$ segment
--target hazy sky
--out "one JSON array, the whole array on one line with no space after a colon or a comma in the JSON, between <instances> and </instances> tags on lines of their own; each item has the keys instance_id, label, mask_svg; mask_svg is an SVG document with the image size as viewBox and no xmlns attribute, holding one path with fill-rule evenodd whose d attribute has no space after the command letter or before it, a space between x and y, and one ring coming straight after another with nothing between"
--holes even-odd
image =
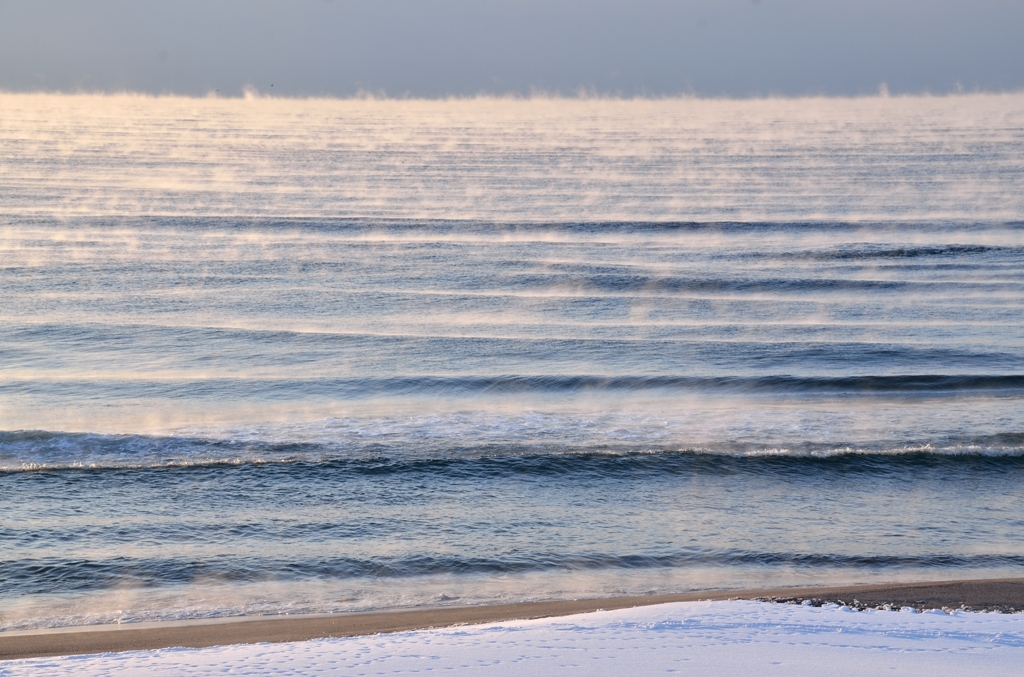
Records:
<instances>
[{"instance_id":1,"label":"hazy sky","mask_svg":"<svg viewBox=\"0 0 1024 677\"><path fill-rule=\"evenodd\" d=\"M622 95L688 93L741 96L764 94L856 94L876 92L884 82L891 92L1024 90L1024 0L629 0L165 0L0 0L0 90L131 90L158 93L204 94L210 91L237 95L247 86L281 95L351 95L362 90L391 95L435 96L542 91L568 93L583 89Z\"/></svg>"}]
</instances>

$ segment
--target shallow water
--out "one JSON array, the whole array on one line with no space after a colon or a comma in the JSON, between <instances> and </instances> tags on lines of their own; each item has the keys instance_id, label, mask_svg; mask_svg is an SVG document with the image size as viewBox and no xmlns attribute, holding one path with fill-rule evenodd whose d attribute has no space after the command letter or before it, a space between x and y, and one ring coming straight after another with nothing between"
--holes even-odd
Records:
<instances>
[{"instance_id":1,"label":"shallow water","mask_svg":"<svg viewBox=\"0 0 1024 677\"><path fill-rule=\"evenodd\" d=\"M5 96L2 134L20 141L0 163L4 200L0 273L0 627L610 595L760 585L1018 575L1024 573L1024 224L1007 216L1024 214L1024 109L1020 97L780 102L478 102L309 102ZM368 176L366 157L315 139L343 121L352 147L397 139L378 159L396 170ZM580 171L615 220L565 217ZM724 196L742 193L756 218L741 220L685 191L702 182ZM446 163L449 180L425 191L396 165L408 158ZM77 136L30 117L31 106L77 110ZM259 183L182 183L190 172L237 172L249 167ZM227 119L259 121L262 137L232 131ZM412 152L431 137L444 158ZM822 151L825 137L847 149L844 156ZM321 166L322 173L295 174L297 161ZM667 172L688 157L694 176ZM709 219L696 220L677 204L706 210ZM845 218L798 219L825 209ZM501 142L505 183L493 164ZM441 119L430 136L416 125ZM361 185L343 201L345 181ZM601 210L583 199L580 215ZM173 117L194 107L192 123Z\"/></svg>"}]
</instances>

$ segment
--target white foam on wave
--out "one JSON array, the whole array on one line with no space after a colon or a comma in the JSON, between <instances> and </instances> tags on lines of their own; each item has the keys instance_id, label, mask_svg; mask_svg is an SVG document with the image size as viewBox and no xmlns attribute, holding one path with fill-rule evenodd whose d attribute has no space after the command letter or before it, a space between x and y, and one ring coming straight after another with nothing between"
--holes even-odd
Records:
<instances>
[{"instance_id":1,"label":"white foam on wave","mask_svg":"<svg viewBox=\"0 0 1024 677\"><path fill-rule=\"evenodd\" d=\"M785 405L738 398L670 398L623 404L592 402L590 406L531 409L500 401L473 409L444 410L452 402L411 404L404 407L386 401L373 403L340 417L271 421L255 424L207 424L130 433L9 432L0 437L0 472L68 468L140 468L255 463L320 462L382 458L404 460L535 454L626 454L678 452L735 457L823 458L866 454L899 456L910 454L992 456L1024 455L1024 440L1017 434L985 436L984 429L1005 430L1021 418L1017 398L958 400L947 406L916 402L855 403L843 398Z\"/></svg>"},{"instance_id":2,"label":"white foam on wave","mask_svg":"<svg viewBox=\"0 0 1024 677\"><path fill-rule=\"evenodd\" d=\"M4 665L4 675L67 675L134 674L163 675L364 674L393 675L420 672L462 675L544 675L565 674L606 675L674 673L712 675L784 674L788 675L863 674L960 675L964 674L1017 675L1024 658L1024 614L855 612L846 607L819 608L744 601L678 603L562 617L380 635L290 643L224 646L201 649L173 649L13 661Z\"/></svg>"}]
</instances>

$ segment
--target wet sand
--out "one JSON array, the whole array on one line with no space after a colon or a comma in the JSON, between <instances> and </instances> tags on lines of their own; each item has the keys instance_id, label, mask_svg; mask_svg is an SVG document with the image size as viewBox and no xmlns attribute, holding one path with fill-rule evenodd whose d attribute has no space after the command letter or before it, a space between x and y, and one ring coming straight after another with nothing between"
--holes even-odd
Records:
<instances>
[{"instance_id":1,"label":"wet sand","mask_svg":"<svg viewBox=\"0 0 1024 677\"><path fill-rule=\"evenodd\" d=\"M188 621L76 627L0 633L0 660L46 656L160 649L170 647L201 647L230 644L301 641L319 638L352 636L565 615L683 601L741 599L771 599L782 601L842 602L863 607L883 606L927 608L970 608L978 610L1024 611L1024 579L999 579L829 587L716 591L631 597L522 603L502 605L405 609L376 612L282 616L239 617Z\"/></svg>"}]
</instances>

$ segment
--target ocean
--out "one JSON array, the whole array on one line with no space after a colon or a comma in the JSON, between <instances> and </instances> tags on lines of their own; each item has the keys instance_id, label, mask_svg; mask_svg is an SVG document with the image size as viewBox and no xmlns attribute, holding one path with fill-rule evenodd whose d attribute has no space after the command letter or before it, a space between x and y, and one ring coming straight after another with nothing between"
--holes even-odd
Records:
<instances>
[{"instance_id":1,"label":"ocean","mask_svg":"<svg viewBox=\"0 0 1024 677\"><path fill-rule=\"evenodd\" d=\"M0 94L0 629L262 614L307 613L774 586L1024 575L1024 95L778 99L458 99L431 101Z\"/></svg>"}]
</instances>

